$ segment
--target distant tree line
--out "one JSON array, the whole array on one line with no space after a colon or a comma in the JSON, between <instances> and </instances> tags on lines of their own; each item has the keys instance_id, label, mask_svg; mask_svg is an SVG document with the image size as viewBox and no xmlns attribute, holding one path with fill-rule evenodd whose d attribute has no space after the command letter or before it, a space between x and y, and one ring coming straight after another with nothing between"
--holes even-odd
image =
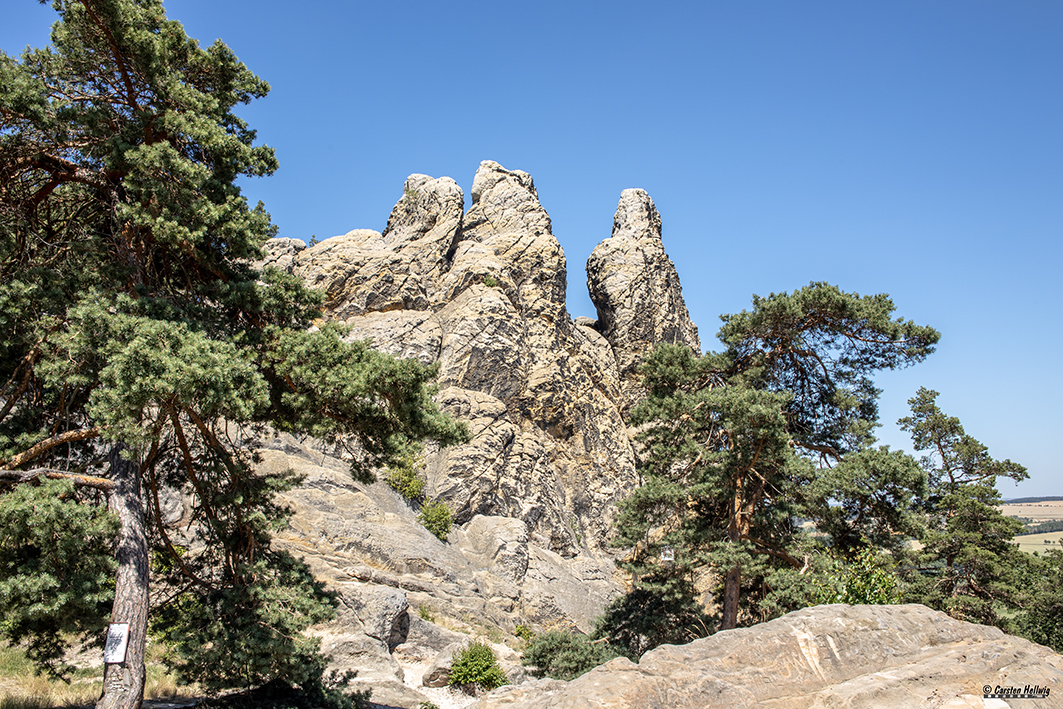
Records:
<instances>
[{"instance_id":1,"label":"distant tree line","mask_svg":"<svg viewBox=\"0 0 1063 709\"><path fill-rule=\"evenodd\" d=\"M1038 534L1045 533L1063 531L1063 520L1051 520L1031 525L1027 525L1022 530L1017 533L1017 536Z\"/></svg>"}]
</instances>

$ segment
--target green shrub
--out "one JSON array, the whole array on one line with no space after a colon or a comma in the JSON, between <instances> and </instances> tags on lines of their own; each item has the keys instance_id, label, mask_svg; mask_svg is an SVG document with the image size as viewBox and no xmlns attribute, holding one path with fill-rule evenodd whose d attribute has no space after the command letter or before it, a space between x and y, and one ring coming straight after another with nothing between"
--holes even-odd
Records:
<instances>
[{"instance_id":1,"label":"green shrub","mask_svg":"<svg viewBox=\"0 0 1063 709\"><path fill-rule=\"evenodd\" d=\"M665 643L681 644L709 635L712 621L697 601L694 588L688 580L670 579L662 574L654 574L642 578L639 586L612 601L597 621L596 636L608 638L608 642L630 659L636 660L647 651Z\"/></svg>"},{"instance_id":2,"label":"green shrub","mask_svg":"<svg viewBox=\"0 0 1063 709\"><path fill-rule=\"evenodd\" d=\"M530 674L536 677L548 677L566 681L574 679L599 665L619 656L619 652L612 646L600 641L592 642L587 637L560 630L551 630L532 638L522 655L522 664L530 669Z\"/></svg>"},{"instance_id":3,"label":"green shrub","mask_svg":"<svg viewBox=\"0 0 1063 709\"><path fill-rule=\"evenodd\" d=\"M426 481L419 471L422 462L419 456L415 456L411 454L402 455L401 461L398 465L390 467L386 480L387 484L403 497L408 500L416 500L422 497Z\"/></svg>"},{"instance_id":4,"label":"green shrub","mask_svg":"<svg viewBox=\"0 0 1063 709\"><path fill-rule=\"evenodd\" d=\"M900 597L897 577L892 568L892 564L888 558L871 548L866 548L857 554L854 560L837 561L834 570L825 574L825 578L812 581L817 588L813 597L816 604L844 603L852 605L883 605L900 603Z\"/></svg>"},{"instance_id":5,"label":"green shrub","mask_svg":"<svg viewBox=\"0 0 1063 709\"><path fill-rule=\"evenodd\" d=\"M459 686L463 688L478 687L488 691L507 684L508 680L499 666L493 650L489 645L479 642L473 642L456 653L452 662L449 682L450 686Z\"/></svg>"},{"instance_id":6,"label":"green shrub","mask_svg":"<svg viewBox=\"0 0 1063 709\"><path fill-rule=\"evenodd\" d=\"M531 641L535 636L534 632L528 625L518 624L514 631L514 635L523 639L526 641Z\"/></svg>"},{"instance_id":7,"label":"green shrub","mask_svg":"<svg viewBox=\"0 0 1063 709\"><path fill-rule=\"evenodd\" d=\"M483 278L483 284L491 288L495 288L499 286L499 282L493 277L489 275L485 275Z\"/></svg>"},{"instance_id":8,"label":"green shrub","mask_svg":"<svg viewBox=\"0 0 1063 709\"><path fill-rule=\"evenodd\" d=\"M430 502L422 504L418 520L425 528L442 541L446 541L453 522L452 512L445 502L440 501Z\"/></svg>"},{"instance_id":9,"label":"green shrub","mask_svg":"<svg viewBox=\"0 0 1063 709\"><path fill-rule=\"evenodd\" d=\"M280 680L274 680L258 687L217 697L202 700L196 706L202 709L363 709L369 705L371 690L348 692L343 691L354 672L337 678L331 676L332 686L326 682L309 689L294 687Z\"/></svg>"}]
</instances>

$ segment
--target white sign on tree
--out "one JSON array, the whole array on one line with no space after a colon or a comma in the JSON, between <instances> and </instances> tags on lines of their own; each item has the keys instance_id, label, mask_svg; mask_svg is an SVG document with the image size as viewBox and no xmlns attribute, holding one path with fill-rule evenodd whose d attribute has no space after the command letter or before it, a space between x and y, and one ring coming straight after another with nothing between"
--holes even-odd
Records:
<instances>
[{"instance_id":1,"label":"white sign on tree","mask_svg":"<svg viewBox=\"0 0 1063 709\"><path fill-rule=\"evenodd\" d=\"M104 652L104 663L107 664L124 662L127 648L129 623L113 623L109 625Z\"/></svg>"}]
</instances>

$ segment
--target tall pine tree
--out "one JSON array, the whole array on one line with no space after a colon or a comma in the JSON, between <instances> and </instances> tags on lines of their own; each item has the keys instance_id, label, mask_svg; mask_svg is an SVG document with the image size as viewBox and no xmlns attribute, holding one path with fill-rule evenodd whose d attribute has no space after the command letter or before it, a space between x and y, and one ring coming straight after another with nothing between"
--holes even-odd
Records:
<instances>
[{"instance_id":1,"label":"tall pine tree","mask_svg":"<svg viewBox=\"0 0 1063 709\"><path fill-rule=\"evenodd\" d=\"M722 629L737 627L742 616L752 621L804 602L793 594L796 578L808 570L818 544L799 525L808 519L830 535L828 542L844 553L854 553L862 546L913 529L918 521L907 501L924 486L924 476L911 459L871 445L877 420L877 391L871 378L875 371L907 366L928 356L939 337L935 330L893 317L894 305L886 295L858 296L820 282L794 292L754 298L752 310L725 317L719 336L727 350L699 357L686 348L661 345L647 357L642 369L648 397L632 411L631 422L640 426L642 485L624 505L618 523L618 543L633 548L628 564L640 589L690 605L696 580L706 574L719 580L717 601Z\"/></svg>"},{"instance_id":2,"label":"tall pine tree","mask_svg":"<svg viewBox=\"0 0 1063 709\"><path fill-rule=\"evenodd\" d=\"M920 602L962 620L998 626L1013 632L1017 629L1011 620L1028 589L1023 581L1026 569L1031 561L1012 541L1022 527L1021 521L1003 515L999 508L1001 497L996 487L996 478L1007 477L1020 482L1028 477L1025 467L1009 460L995 460L989 455L987 447L966 433L959 420L943 413L937 404L937 392L922 387L909 402L912 414L898 421L902 429L911 433L914 447L925 454L921 462L928 475L929 487L925 508L929 521L915 573L911 573L908 600Z\"/></svg>"},{"instance_id":3,"label":"tall pine tree","mask_svg":"<svg viewBox=\"0 0 1063 709\"><path fill-rule=\"evenodd\" d=\"M79 490L40 484L32 493L76 505L105 501L119 521L112 623L128 623L129 646L124 663L108 664L100 707L138 707L144 687L143 653L149 602L149 547L153 542L176 596L161 615L162 627L186 654L190 674L208 683L246 685L286 676L311 688L321 679L315 644L298 631L330 613L330 599L297 561L269 546L269 533L284 517L271 495L293 481L256 475L250 454L229 437L234 426L266 425L352 444L352 474L365 481L374 467L396 461L425 438L451 444L466 434L431 403L431 369L385 357L358 343L348 344L335 326L307 333L321 299L284 274L250 266L275 230L262 206L249 206L236 179L270 175L277 159L233 109L269 91L220 40L205 49L167 17L159 0L54 0L58 14L49 48L27 50L19 60L0 53L0 482L21 486L56 478ZM192 490L203 551L185 552L171 541L161 521L158 493L163 484ZM44 622L0 625L10 640L30 637L45 664L56 660L55 632L85 627L86 607ZM28 536L16 543L17 520L1 531L26 559L42 551ZM111 552L98 538L88 555Z\"/></svg>"}]
</instances>

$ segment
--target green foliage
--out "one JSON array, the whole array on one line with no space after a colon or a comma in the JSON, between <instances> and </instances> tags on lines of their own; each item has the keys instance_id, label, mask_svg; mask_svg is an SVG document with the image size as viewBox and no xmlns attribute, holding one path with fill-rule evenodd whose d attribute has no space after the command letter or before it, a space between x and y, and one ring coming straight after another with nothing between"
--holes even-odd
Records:
<instances>
[{"instance_id":1,"label":"green foliage","mask_svg":"<svg viewBox=\"0 0 1063 709\"><path fill-rule=\"evenodd\" d=\"M641 487L623 504L617 526L616 545L633 548L625 567L635 575L636 590L656 589L661 598L688 599L692 575L708 573L719 579L717 606L721 608L720 628L759 621L807 602L810 588L798 570L825 544L847 552L867 540L888 545L919 528L920 512L909 503L925 490L925 474L905 455L871 447L878 411L874 372L916 363L931 353L939 335L934 330L891 317L895 306L886 295L858 296L820 282L794 292L753 298L753 310L725 317L719 336L727 350L699 357L687 347L661 344L644 358L641 373L649 395L630 412L630 423L639 427ZM637 653L645 646L648 629L623 642ZM827 537L813 539L800 525L808 519ZM675 550L674 559L661 558L665 546Z\"/></svg>"},{"instance_id":2,"label":"green foliage","mask_svg":"<svg viewBox=\"0 0 1063 709\"><path fill-rule=\"evenodd\" d=\"M827 534L835 548L846 552L870 546L899 552L909 539L921 537L925 526L925 517L921 504L927 497L927 474L912 457L901 451L890 451L886 446L856 451L847 455L835 466L820 470L809 489L812 498L831 502L821 507L816 523L817 531Z\"/></svg>"},{"instance_id":3,"label":"green foliage","mask_svg":"<svg viewBox=\"0 0 1063 709\"><path fill-rule=\"evenodd\" d=\"M483 278L483 284L490 288L495 288L499 286L499 281L490 275L485 275Z\"/></svg>"},{"instance_id":4,"label":"green foliage","mask_svg":"<svg viewBox=\"0 0 1063 709\"><path fill-rule=\"evenodd\" d=\"M413 501L422 497L426 482L420 471L422 464L420 458L412 454L406 454L401 457L400 462L390 467L386 479L387 484L407 500Z\"/></svg>"},{"instance_id":5,"label":"green foliage","mask_svg":"<svg viewBox=\"0 0 1063 709\"><path fill-rule=\"evenodd\" d=\"M46 481L38 485L22 485L0 496L0 609L0 637L12 647L26 641L26 653L39 669L54 677L67 676L73 669L61 661L67 634L74 634L85 640L95 637L106 620L114 585L113 541L117 526L114 518L102 506L78 503L71 481Z\"/></svg>"},{"instance_id":6,"label":"green foliage","mask_svg":"<svg viewBox=\"0 0 1063 709\"><path fill-rule=\"evenodd\" d=\"M173 647L179 660L176 669L182 681L199 683L210 691L236 686L250 687L266 683L279 676L299 686L310 687L319 681L324 669L324 659L318 654L319 640L300 634L307 626L334 618L333 597L310 574L307 566L287 553L271 550L253 563L243 563L235 571L245 578L254 579L254 583L233 584L182 594L155 614L152 626L158 636Z\"/></svg>"},{"instance_id":7,"label":"green foliage","mask_svg":"<svg viewBox=\"0 0 1063 709\"><path fill-rule=\"evenodd\" d=\"M1026 591L1024 607L1017 624L1018 633L1034 642L1053 648L1057 652L1063 652L1063 551L1053 549L1031 563L1029 571L1024 580Z\"/></svg>"},{"instance_id":8,"label":"green foliage","mask_svg":"<svg viewBox=\"0 0 1063 709\"><path fill-rule=\"evenodd\" d=\"M333 677L319 686L308 689L294 687L283 680L274 680L265 685L252 689L219 697L200 700L196 706L205 709L361 709L368 706L371 695L371 690L348 692L343 690L351 676Z\"/></svg>"},{"instance_id":9,"label":"green foliage","mask_svg":"<svg viewBox=\"0 0 1063 709\"><path fill-rule=\"evenodd\" d=\"M530 673L536 677L548 677L566 681L571 680L604 663L620 655L616 649L606 643L592 641L587 637L560 630L551 630L536 636L531 637L522 655L522 664L530 668Z\"/></svg>"},{"instance_id":10,"label":"green foliage","mask_svg":"<svg viewBox=\"0 0 1063 709\"><path fill-rule=\"evenodd\" d=\"M448 505L442 501L429 501L424 503L418 516L418 521L430 532L445 543L453 523L453 515Z\"/></svg>"},{"instance_id":11,"label":"green foliage","mask_svg":"<svg viewBox=\"0 0 1063 709\"><path fill-rule=\"evenodd\" d=\"M514 635L526 641L532 640L536 635L534 631L529 626L522 624L518 624L514 630Z\"/></svg>"},{"instance_id":12,"label":"green foliage","mask_svg":"<svg viewBox=\"0 0 1063 709\"><path fill-rule=\"evenodd\" d=\"M434 613L430 607L426 605L420 605L417 609L418 614L421 619L430 622L434 622L436 618Z\"/></svg>"},{"instance_id":13,"label":"green foliage","mask_svg":"<svg viewBox=\"0 0 1063 709\"><path fill-rule=\"evenodd\" d=\"M995 486L997 476L1007 476L1017 481L1027 478L1025 468L1009 460L998 461L990 457L987 448L965 432L958 419L945 415L936 404L937 392L921 388L910 401L912 415L898 421L902 428L910 432L916 449L927 453L921 462L929 480L929 493L924 504L928 522L917 564L908 575L905 599L941 610L958 619L997 626L1010 632L1015 630L1013 619L1025 593L1025 575L1031 560L1013 544L1013 538L1022 528L1022 523L999 512L1000 495Z\"/></svg>"},{"instance_id":14,"label":"green foliage","mask_svg":"<svg viewBox=\"0 0 1063 709\"><path fill-rule=\"evenodd\" d=\"M835 560L832 570L821 576L817 583L817 591L813 599L817 604L884 605L900 603L900 594L898 580L892 561L871 547L862 549L852 560Z\"/></svg>"},{"instance_id":15,"label":"green foliage","mask_svg":"<svg viewBox=\"0 0 1063 709\"><path fill-rule=\"evenodd\" d=\"M488 691L507 684L508 680L499 666L493 650L489 645L479 642L473 642L456 652L452 661L449 684L453 686L466 687L476 686Z\"/></svg>"},{"instance_id":16,"label":"green foliage","mask_svg":"<svg viewBox=\"0 0 1063 709\"><path fill-rule=\"evenodd\" d=\"M156 587L163 589L155 627L178 646L182 673L213 687L263 683L280 676L309 688L320 686L323 663L303 629L331 614L332 602L298 561L269 547L270 532L285 524L287 512L273 497L295 481L257 472L248 447L263 424L348 448L354 478L370 482L377 467L400 464L427 439L446 444L468 439L466 428L446 417L432 401L434 369L384 356L363 343L344 343L344 329L331 324L309 333L323 298L289 274L251 266L276 230L262 206L251 207L241 194L238 179L270 175L278 166L271 148L256 144L256 133L233 111L267 93L269 86L246 68L220 40L203 48L166 15L160 0L57 0L51 46L13 57L0 53L0 325L0 467L99 477L111 475L107 455L117 446L134 463L144 496L128 502L147 511ZM57 655L59 631L100 622L103 567L94 550L75 560L65 551L54 559L70 566L64 574L42 569L38 603L55 610L30 622L17 597L3 632L26 639L46 670ZM179 547L161 523L158 490L194 489L192 519L200 544ZM97 550L110 548L101 531L84 528L99 510L96 498L64 494L70 526L55 526L54 550L91 538ZM0 582L11 585L34 562L34 543L16 541Z\"/></svg>"},{"instance_id":17,"label":"green foliage","mask_svg":"<svg viewBox=\"0 0 1063 709\"><path fill-rule=\"evenodd\" d=\"M669 575L665 570L644 578L633 590L613 600L597 621L596 637L608 639L608 644L630 659L636 660L646 652L662 644L682 644L710 634L714 623L697 601L693 587L689 580L680 575Z\"/></svg>"},{"instance_id":18,"label":"green foliage","mask_svg":"<svg viewBox=\"0 0 1063 709\"><path fill-rule=\"evenodd\" d=\"M1052 520L1028 525L1016 535L1021 536L1054 532L1063 531L1063 520Z\"/></svg>"},{"instance_id":19,"label":"green foliage","mask_svg":"<svg viewBox=\"0 0 1063 709\"><path fill-rule=\"evenodd\" d=\"M423 701L418 705L418 709L440 709L439 706L432 702L428 701Z\"/></svg>"}]
</instances>

